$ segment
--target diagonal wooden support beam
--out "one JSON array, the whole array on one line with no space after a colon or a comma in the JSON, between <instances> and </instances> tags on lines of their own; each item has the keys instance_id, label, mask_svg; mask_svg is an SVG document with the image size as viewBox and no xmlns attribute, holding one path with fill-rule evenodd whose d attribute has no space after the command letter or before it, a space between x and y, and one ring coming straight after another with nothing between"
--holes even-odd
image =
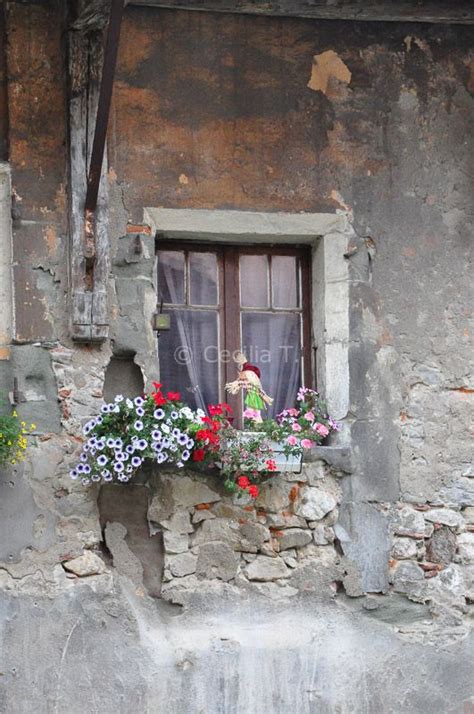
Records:
<instances>
[{"instance_id":1,"label":"diagonal wooden support beam","mask_svg":"<svg viewBox=\"0 0 474 714\"><path fill-rule=\"evenodd\" d=\"M97 113L91 157L90 161L85 206L85 214L93 213L96 208L107 133L113 85L124 6L124 0L112 0L106 42Z\"/></svg>"},{"instance_id":2,"label":"diagonal wooden support beam","mask_svg":"<svg viewBox=\"0 0 474 714\"><path fill-rule=\"evenodd\" d=\"M105 50L102 33L105 22L96 23L97 4L79 0L79 12L69 32L70 120L70 246L71 335L74 340L86 342L100 342L108 337L107 285L109 261L109 250L106 169L106 138L124 0L112 0L110 6L110 17ZM99 20L107 17L102 5Z\"/></svg>"}]
</instances>

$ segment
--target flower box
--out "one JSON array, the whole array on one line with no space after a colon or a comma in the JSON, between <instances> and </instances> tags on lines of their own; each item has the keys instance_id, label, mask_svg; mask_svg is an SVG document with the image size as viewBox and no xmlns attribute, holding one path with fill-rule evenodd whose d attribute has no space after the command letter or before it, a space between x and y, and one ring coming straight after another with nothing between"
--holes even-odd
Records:
<instances>
[{"instance_id":1,"label":"flower box","mask_svg":"<svg viewBox=\"0 0 474 714\"><path fill-rule=\"evenodd\" d=\"M270 441L271 448L273 449L273 454L272 458L275 462L276 466L276 472L285 473L283 472L300 473L302 469L302 454L296 455L286 455L282 444L275 441ZM265 432L249 431L241 431L236 439L239 443L243 443L259 437L263 440L266 436ZM262 469L265 466L264 461L262 461Z\"/></svg>"}]
</instances>

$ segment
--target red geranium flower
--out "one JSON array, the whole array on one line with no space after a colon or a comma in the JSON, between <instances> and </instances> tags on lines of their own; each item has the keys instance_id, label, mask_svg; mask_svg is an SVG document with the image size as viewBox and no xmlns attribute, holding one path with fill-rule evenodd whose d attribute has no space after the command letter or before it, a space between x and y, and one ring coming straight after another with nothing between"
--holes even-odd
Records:
<instances>
[{"instance_id":1,"label":"red geranium flower","mask_svg":"<svg viewBox=\"0 0 474 714\"><path fill-rule=\"evenodd\" d=\"M232 413L233 411L233 410L229 404L225 403L220 403L219 405L221 408L229 413Z\"/></svg>"},{"instance_id":2,"label":"red geranium flower","mask_svg":"<svg viewBox=\"0 0 474 714\"><path fill-rule=\"evenodd\" d=\"M158 391L162 385L161 383L156 382L152 382L153 387Z\"/></svg>"},{"instance_id":3,"label":"red geranium flower","mask_svg":"<svg viewBox=\"0 0 474 714\"><path fill-rule=\"evenodd\" d=\"M157 406L161 406L167 403L167 400L160 391L152 394L152 396L156 405Z\"/></svg>"},{"instance_id":4,"label":"red geranium flower","mask_svg":"<svg viewBox=\"0 0 474 714\"><path fill-rule=\"evenodd\" d=\"M266 466L267 470L272 471L276 471L276 469L277 469L275 460L271 459L267 459L266 462Z\"/></svg>"},{"instance_id":5,"label":"red geranium flower","mask_svg":"<svg viewBox=\"0 0 474 714\"><path fill-rule=\"evenodd\" d=\"M252 498L257 498L259 491L258 486L254 485L250 485L247 490Z\"/></svg>"},{"instance_id":6,"label":"red geranium flower","mask_svg":"<svg viewBox=\"0 0 474 714\"><path fill-rule=\"evenodd\" d=\"M206 416L202 416L201 419L202 422L206 424L211 425L212 423L212 421L210 417Z\"/></svg>"},{"instance_id":7,"label":"red geranium flower","mask_svg":"<svg viewBox=\"0 0 474 714\"><path fill-rule=\"evenodd\" d=\"M203 441L207 440L211 436L211 432L208 432L210 431L206 429L202 429L197 431L195 436L196 440Z\"/></svg>"},{"instance_id":8,"label":"red geranium flower","mask_svg":"<svg viewBox=\"0 0 474 714\"><path fill-rule=\"evenodd\" d=\"M241 476L237 479L237 483L239 487L243 489L247 489L250 485L250 481L248 477L246 476Z\"/></svg>"},{"instance_id":9,"label":"red geranium flower","mask_svg":"<svg viewBox=\"0 0 474 714\"><path fill-rule=\"evenodd\" d=\"M199 448L194 450L192 457L194 461L199 462L203 461L205 456L205 451L203 448Z\"/></svg>"},{"instance_id":10,"label":"red geranium flower","mask_svg":"<svg viewBox=\"0 0 474 714\"><path fill-rule=\"evenodd\" d=\"M181 397L180 392L168 392L167 395L168 400L173 401L179 401Z\"/></svg>"},{"instance_id":11,"label":"red geranium flower","mask_svg":"<svg viewBox=\"0 0 474 714\"><path fill-rule=\"evenodd\" d=\"M218 405L208 405L208 409L211 416L217 416L222 415L223 411L222 407L219 403Z\"/></svg>"}]
</instances>

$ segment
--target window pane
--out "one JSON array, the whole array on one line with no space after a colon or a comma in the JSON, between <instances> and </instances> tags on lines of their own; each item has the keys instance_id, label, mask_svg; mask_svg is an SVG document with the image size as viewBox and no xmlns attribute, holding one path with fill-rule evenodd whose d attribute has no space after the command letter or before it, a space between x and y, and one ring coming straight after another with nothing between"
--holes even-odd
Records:
<instances>
[{"instance_id":1,"label":"window pane","mask_svg":"<svg viewBox=\"0 0 474 714\"><path fill-rule=\"evenodd\" d=\"M295 256L272 256L272 279L273 301L273 307L278 308L295 308L299 307L299 262Z\"/></svg>"},{"instance_id":2,"label":"window pane","mask_svg":"<svg viewBox=\"0 0 474 714\"><path fill-rule=\"evenodd\" d=\"M163 302L173 304L185 304L184 252L180 251L158 251L158 290L159 302Z\"/></svg>"},{"instance_id":3,"label":"window pane","mask_svg":"<svg viewBox=\"0 0 474 714\"><path fill-rule=\"evenodd\" d=\"M210 403L219 402L219 369L218 312L211 311L170 310L171 330L160 332L159 339L160 379L165 390L180 391L184 402L194 408L199 407L204 409Z\"/></svg>"},{"instance_id":4,"label":"window pane","mask_svg":"<svg viewBox=\"0 0 474 714\"><path fill-rule=\"evenodd\" d=\"M240 260L240 282L241 306L246 307L269 307L268 294L268 258L264 255L241 255Z\"/></svg>"},{"instance_id":5,"label":"window pane","mask_svg":"<svg viewBox=\"0 0 474 714\"><path fill-rule=\"evenodd\" d=\"M273 417L284 409L294 405L298 389L301 384L301 316L297 314L246 313L241 314L242 324L242 340L243 350L249 361L260 367L262 387L267 394L275 399L273 405L264 413L263 417Z\"/></svg>"},{"instance_id":6,"label":"window pane","mask_svg":"<svg viewBox=\"0 0 474 714\"><path fill-rule=\"evenodd\" d=\"M189 252L190 299L190 304L195 305L217 305L218 300L217 261L217 257L215 253Z\"/></svg>"}]
</instances>

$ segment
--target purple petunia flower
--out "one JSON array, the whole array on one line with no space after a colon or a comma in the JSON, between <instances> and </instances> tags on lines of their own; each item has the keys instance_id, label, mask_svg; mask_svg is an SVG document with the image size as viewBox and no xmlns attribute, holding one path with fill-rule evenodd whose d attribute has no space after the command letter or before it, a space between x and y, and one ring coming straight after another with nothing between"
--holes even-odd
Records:
<instances>
[{"instance_id":1,"label":"purple petunia flower","mask_svg":"<svg viewBox=\"0 0 474 714\"><path fill-rule=\"evenodd\" d=\"M103 454L97 458L97 464L100 466L105 466L108 462L108 458Z\"/></svg>"},{"instance_id":2,"label":"purple petunia flower","mask_svg":"<svg viewBox=\"0 0 474 714\"><path fill-rule=\"evenodd\" d=\"M82 485L86 486L90 484L90 479L85 477L81 479L81 481Z\"/></svg>"},{"instance_id":3,"label":"purple petunia flower","mask_svg":"<svg viewBox=\"0 0 474 714\"><path fill-rule=\"evenodd\" d=\"M137 407L135 410L137 416L142 417L145 415L145 409L144 411L143 407Z\"/></svg>"},{"instance_id":4,"label":"purple petunia flower","mask_svg":"<svg viewBox=\"0 0 474 714\"><path fill-rule=\"evenodd\" d=\"M96 474L94 474L91 476L91 480L94 482L99 482L101 479L100 475Z\"/></svg>"},{"instance_id":5,"label":"purple petunia flower","mask_svg":"<svg viewBox=\"0 0 474 714\"><path fill-rule=\"evenodd\" d=\"M183 461L184 461L188 460L190 456L190 452L188 450L184 450L181 457Z\"/></svg>"},{"instance_id":6,"label":"purple petunia flower","mask_svg":"<svg viewBox=\"0 0 474 714\"><path fill-rule=\"evenodd\" d=\"M138 420L134 422L134 427L136 431L142 431L143 429L143 422L139 420Z\"/></svg>"},{"instance_id":7,"label":"purple petunia flower","mask_svg":"<svg viewBox=\"0 0 474 714\"><path fill-rule=\"evenodd\" d=\"M142 464L142 460L140 457L136 456L133 456L131 460L131 464L133 468L137 468Z\"/></svg>"},{"instance_id":8,"label":"purple petunia flower","mask_svg":"<svg viewBox=\"0 0 474 714\"><path fill-rule=\"evenodd\" d=\"M188 442L188 438L186 434L182 434L180 433L178 437L178 443L181 445L186 445Z\"/></svg>"},{"instance_id":9,"label":"purple petunia flower","mask_svg":"<svg viewBox=\"0 0 474 714\"><path fill-rule=\"evenodd\" d=\"M163 452L162 452L157 455L157 461L158 463L162 463L166 461L168 459L167 455Z\"/></svg>"},{"instance_id":10,"label":"purple petunia flower","mask_svg":"<svg viewBox=\"0 0 474 714\"><path fill-rule=\"evenodd\" d=\"M142 451L146 449L148 445L148 442L144 439L142 439L137 442L137 448Z\"/></svg>"},{"instance_id":11,"label":"purple petunia flower","mask_svg":"<svg viewBox=\"0 0 474 714\"><path fill-rule=\"evenodd\" d=\"M78 478L79 474L78 470L76 469L72 469L69 474L71 479L75 480Z\"/></svg>"},{"instance_id":12,"label":"purple petunia flower","mask_svg":"<svg viewBox=\"0 0 474 714\"><path fill-rule=\"evenodd\" d=\"M126 446L125 449L128 454L133 454L135 450L135 446L132 444L130 444Z\"/></svg>"},{"instance_id":13,"label":"purple petunia flower","mask_svg":"<svg viewBox=\"0 0 474 714\"><path fill-rule=\"evenodd\" d=\"M143 405L145 400L144 399L140 397L136 397L133 401L134 401L135 406L140 407Z\"/></svg>"},{"instance_id":14,"label":"purple petunia flower","mask_svg":"<svg viewBox=\"0 0 474 714\"><path fill-rule=\"evenodd\" d=\"M88 458L86 453L81 453L79 458L81 462L87 462Z\"/></svg>"},{"instance_id":15,"label":"purple petunia flower","mask_svg":"<svg viewBox=\"0 0 474 714\"><path fill-rule=\"evenodd\" d=\"M157 430L153 430L151 434L153 440L158 441L160 441L162 437L161 431Z\"/></svg>"},{"instance_id":16,"label":"purple petunia flower","mask_svg":"<svg viewBox=\"0 0 474 714\"><path fill-rule=\"evenodd\" d=\"M155 409L153 413L154 418L160 420L164 418L165 414L164 410L160 408L156 409Z\"/></svg>"},{"instance_id":17,"label":"purple petunia flower","mask_svg":"<svg viewBox=\"0 0 474 714\"><path fill-rule=\"evenodd\" d=\"M115 443L115 439L111 437L109 437L106 442L108 448L114 448Z\"/></svg>"},{"instance_id":18,"label":"purple petunia flower","mask_svg":"<svg viewBox=\"0 0 474 714\"><path fill-rule=\"evenodd\" d=\"M114 470L116 473L120 473L123 472L124 468L124 466L122 462L116 461L112 464Z\"/></svg>"}]
</instances>

